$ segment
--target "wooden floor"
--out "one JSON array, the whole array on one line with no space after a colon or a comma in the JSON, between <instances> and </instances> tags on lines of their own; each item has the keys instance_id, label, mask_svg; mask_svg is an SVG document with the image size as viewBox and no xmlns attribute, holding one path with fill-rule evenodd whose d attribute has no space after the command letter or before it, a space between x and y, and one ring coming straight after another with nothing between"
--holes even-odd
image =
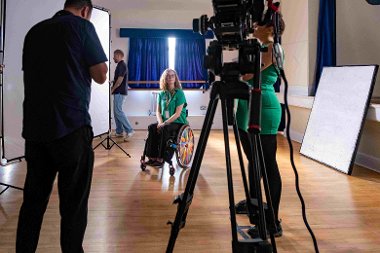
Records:
<instances>
[{"instance_id":1,"label":"wooden floor","mask_svg":"<svg viewBox=\"0 0 380 253\"><path fill-rule=\"evenodd\" d=\"M165 224L169 220L173 220L176 212L176 206L171 204L173 198L184 190L189 170L177 170L174 177L170 177L167 166L163 170L151 168L145 172L140 171L139 160L144 144L145 131L137 131L136 135L128 142L120 144L133 158L128 158L115 146L109 151L100 146L95 152L96 158L89 207L89 221L84 243L85 252L165 252L171 228ZM320 251L328 253L380 252L380 174L355 166L353 176L348 176L296 154L295 158L300 177L301 189L306 203L309 222L318 240ZM195 197L191 206L186 226L180 233L174 252L201 252L214 253L231 252L231 239L223 139L221 131L213 131L209 139L195 193ZM300 204L295 191L294 175L290 166L288 148L284 137L278 135L279 145L278 159L283 181L283 190L280 213L283 223L284 235L276 240L278 252L314 252L312 241L302 221ZM14 252L15 235L19 209L22 201L22 191L10 189L0 196L0 252ZM57 191L55 187L45 217L37 252L51 253L60 252L59 243L59 222ZM10 183L22 187L25 177L25 161L0 168L0 182ZM235 195L237 200L242 199L243 190L237 162L236 148L232 146L234 170ZM243 216L238 219L240 225L248 224ZM299 144L295 144L295 150L299 151Z\"/></svg>"}]
</instances>

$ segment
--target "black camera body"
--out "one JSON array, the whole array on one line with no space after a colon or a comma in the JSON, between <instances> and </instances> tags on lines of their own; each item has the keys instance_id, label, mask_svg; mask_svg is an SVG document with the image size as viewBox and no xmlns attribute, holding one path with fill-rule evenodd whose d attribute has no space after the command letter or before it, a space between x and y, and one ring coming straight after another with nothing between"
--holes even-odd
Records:
<instances>
[{"instance_id":1,"label":"black camera body","mask_svg":"<svg viewBox=\"0 0 380 253\"><path fill-rule=\"evenodd\" d=\"M199 19L193 19L193 31L204 35L209 29L212 30L217 40L212 41L208 47L203 66L209 70L210 81L214 81L215 75L228 74L223 68L222 50L239 50L239 62L235 63L235 68L240 74L255 73L255 59L255 50L258 50L257 40L248 37L254 32L254 24L263 25L271 22L271 17L273 13L273 0L212 0L214 15L210 18L203 14ZM231 66L227 69L231 72Z\"/></svg>"},{"instance_id":2,"label":"black camera body","mask_svg":"<svg viewBox=\"0 0 380 253\"><path fill-rule=\"evenodd\" d=\"M212 0L214 15L210 18L204 15L197 19L193 19L193 31L204 35L209 29L212 30L217 40L212 41L207 50L207 55L205 56L204 67L208 69L211 81L218 75L223 74L223 67L222 50L239 50L239 62L235 64L238 71L242 74L251 73L255 72L254 66L257 59L255 59L255 50L258 50L258 41L249 37L254 31L254 24L263 25L269 24L272 20L273 15L280 3L274 3L274 0Z\"/></svg>"},{"instance_id":3,"label":"black camera body","mask_svg":"<svg viewBox=\"0 0 380 253\"><path fill-rule=\"evenodd\" d=\"M267 5L268 0L212 0L214 12L214 16L208 19L207 15L203 15L198 19L193 19L193 31L198 32L203 35L206 33L209 28L213 31L217 39L224 49L234 50L239 48L247 37L249 33L253 33L253 24L256 22L261 25L265 20L264 10ZM272 0L268 1L272 5Z\"/></svg>"}]
</instances>

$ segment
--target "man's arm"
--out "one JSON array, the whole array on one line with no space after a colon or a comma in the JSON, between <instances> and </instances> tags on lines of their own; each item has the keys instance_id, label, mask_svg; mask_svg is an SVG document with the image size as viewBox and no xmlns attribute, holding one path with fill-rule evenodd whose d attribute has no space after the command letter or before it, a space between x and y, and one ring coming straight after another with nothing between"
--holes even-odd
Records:
<instances>
[{"instance_id":1,"label":"man's arm","mask_svg":"<svg viewBox=\"0 0 380 253\"><path fill-rule=\"evenodd\" d=\"M99 84L103 84L106 81L108 69L107 65L103 62L92 66L89 68L90 75L93 80L97 83Z\"/></svg>"},{"instance_id":2,"label":"man's arm","mask_svg":"<svg viewBox=\"0 0 380 253\"><path fill-rule=\"evenodd\" d=\"M123 76L119 76L116 81L112 87L111 92L112 93L120 86L124 78Z\"/></svg>"}]
</instances>

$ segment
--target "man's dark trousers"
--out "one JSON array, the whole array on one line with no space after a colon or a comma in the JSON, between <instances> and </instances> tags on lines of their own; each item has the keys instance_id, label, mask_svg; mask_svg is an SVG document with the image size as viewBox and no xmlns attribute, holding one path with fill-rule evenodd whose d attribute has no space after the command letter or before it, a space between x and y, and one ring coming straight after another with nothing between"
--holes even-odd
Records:
<instances>
[{"instance_id":1,"label":"man's dark trousers","mask_svg":"<svg viewBox=\"0 0 380 253\"><path fill-rule=\"evenodd\" d=\"M35 252L37 247L43 216L46 210L56 175L58 172L58 190L60 202L61 228L61 248L64 253L79 253L83 252L82 244L87 224L88 202L91 184L94 160L94 155L92 147L93 132L91 127L84 126L70 134L48 143L42 143L26 141L25 146L25 158L27 162L27 174L24 189L24 200L20 212L17 232L16 249L17 253L24 253Z\"/></svg>"}]
</instances>

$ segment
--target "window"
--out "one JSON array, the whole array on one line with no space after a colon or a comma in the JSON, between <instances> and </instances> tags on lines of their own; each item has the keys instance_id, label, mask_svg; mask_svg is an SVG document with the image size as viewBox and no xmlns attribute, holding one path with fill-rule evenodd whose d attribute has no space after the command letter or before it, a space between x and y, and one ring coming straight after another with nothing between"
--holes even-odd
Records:
<instances>
[{"instance_id":1,"label":"window","mask_svg":"<svg viewBox=\"0 0 380 253\"><path fill-rule=\"evenodd\" d=\"M168 38L169 52L169 68L174 69L175 69L175 52L176 42L176 38Z\"/></svg>"},{"instance_id":2,"label":"window","mask_svg":"<svg viewBox=\"0 0 380 253\"><path fill-rule=\"evenodd\" d=\"M167 68L171 68L176 70L183 87L195 89L202 87L207 78L207 73L203 66L203 60L205 53L205 39L186 39L170 37L168 38L130 38L128 65L129 71L129 86L132 88L143 88L154 89L159 88L159 79L163 71Z\"/></svg>"}]
</instances>

